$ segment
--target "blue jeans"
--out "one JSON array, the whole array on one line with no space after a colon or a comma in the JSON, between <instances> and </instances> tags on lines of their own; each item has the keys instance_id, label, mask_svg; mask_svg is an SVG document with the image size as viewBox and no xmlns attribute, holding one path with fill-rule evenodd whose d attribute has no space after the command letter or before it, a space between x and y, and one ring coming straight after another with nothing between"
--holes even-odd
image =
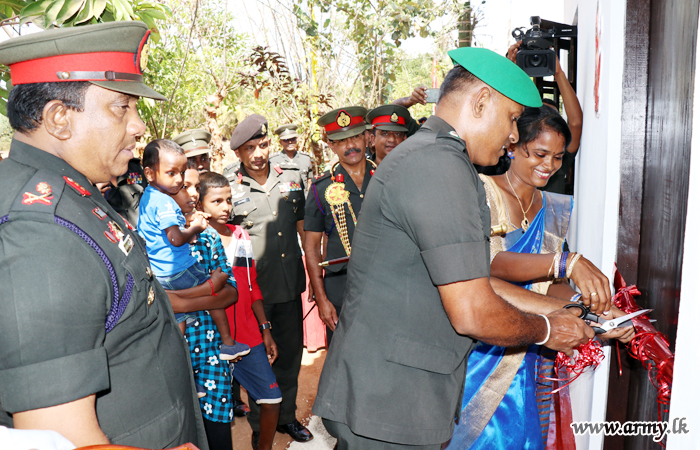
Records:
<instances>
[{"instance_id":1,"label":"blue jeans","mask_svg":"<svg viewBox=\"0 0 700 450\"><path fill-rule=\"evenodd\" d=\"M192 266L176 274L163 277L156 277L164 289L174 291L187 289L198 286L206 282L211 277L197 261ZM189 318L194 318L194 316L189 315L186 313L175 313L175 317L178 323L185 321Z\"/></svg>"}]
</instances>

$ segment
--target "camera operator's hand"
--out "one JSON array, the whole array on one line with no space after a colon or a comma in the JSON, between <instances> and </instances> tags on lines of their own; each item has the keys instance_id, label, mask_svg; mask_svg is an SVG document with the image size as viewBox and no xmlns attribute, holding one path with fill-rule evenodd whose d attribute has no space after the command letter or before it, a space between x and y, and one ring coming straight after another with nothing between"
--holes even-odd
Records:
<instances>
[{"instance_id":1,"label":"camera operator's hand","mask_svg":"<svg viewBox=\"0 0 700 450\"><path fill-rule=\"evenodd\" d=\"M517 41L517 42L510 46L508 50L506 55L508 59L515 63L516 61L516 56L522 43L522 41Z\"/></svg>"},{"instance_id":2,"label":"camera operator's hand","mask_svg":"<svg viewBox=\"0 0 700 450\"><path fill-rule=\"evenodd\" d=\"M558 55L556 55L556 63L555 74L555 78L558 76L566 76L561 67L559 57L558 59Z\"/></svg>"}]
</instances>

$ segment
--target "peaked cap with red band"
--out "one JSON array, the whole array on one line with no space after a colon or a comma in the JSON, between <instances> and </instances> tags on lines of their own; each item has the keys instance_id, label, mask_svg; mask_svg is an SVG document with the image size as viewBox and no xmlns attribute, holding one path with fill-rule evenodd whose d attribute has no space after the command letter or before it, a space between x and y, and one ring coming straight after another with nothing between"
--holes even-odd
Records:
<instances>
[{"instance_id":1,"label":"peaked cap with red band","mask_svg":"<svg viewBox=\"0 0 700 450\"><path fill-rule=\"evenodd\" d=\"M340 140L356 136L364 132L366 129L364 117L368 112L364 107L352 106L336 109L325 114L317 121L318 125L324 127L329 140Z\"/></svg>"},{"instance_id":2,"label":"peaked cap with red band","mask_svg":"<svg viewBox=\"0 0 700 450\"><path fill-rule=\"evenodd\" d=\"M143 83L143 71L146 67L148 59L148 38L150 33L146 25L139 21L122 21L75 27L54 29L10 39L0 43L0 62L10 67L12 85L53 82L78 81L87 81L103 88L131 95L166 100L166 98Z\"/></svg>"},{"instance_id":3,"label":"peaked cap with red band","mask_svg":"<svg viewBox=\"0 0 700 450\"><path fill-rule=\"evenodd\" d=\"M403 106L390 104L391 105L384 105L376 108L367 113L366 118L367 122L371 124L373 129L377 129L389 131L408 132L409 130L408 124L412 119L409 110Z\"/></svg>"}]
</instances>

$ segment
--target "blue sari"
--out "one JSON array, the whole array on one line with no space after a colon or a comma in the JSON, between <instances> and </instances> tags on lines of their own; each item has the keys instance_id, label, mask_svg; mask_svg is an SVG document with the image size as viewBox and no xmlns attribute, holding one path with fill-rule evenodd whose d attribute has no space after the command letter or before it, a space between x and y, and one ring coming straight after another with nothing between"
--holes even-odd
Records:
<instances>
[{"instance_id":1,"label":"blue sari","mask_svg":"<svg viewBox=\"0 0 700 450\"><path fill-rule=\"evenodd\" d=\"M543 427L545 437L549 413L549 402L544 407L543 416L546 423L541 423L536 392L542 383L536 375L543 358L539 357L541 346L533 345L522 349L525 355L519 354L518 359L522 358L520 364L506 393L483 430L470 447L465 446L473 439L467 436L471 431L469 426L474 417L474 407L480 405L472 405L472 410L468 412L467 407L497 368L506 353L506 348L479 343L470 354L462 401L462 410L449 445L445 448L450 450L513 449L539 450L544 448ZM518 229L507 234L504 238L504 248L511 252L535 254L548 253L561 250L568 226L568 222L573 204L571 197L555 194L544 193L542 207L526 231ZM515 283L531 291L533 286L532 282ZM478 397L475 402L480 402L482 398Z\"/></svg>"}]
</instances>

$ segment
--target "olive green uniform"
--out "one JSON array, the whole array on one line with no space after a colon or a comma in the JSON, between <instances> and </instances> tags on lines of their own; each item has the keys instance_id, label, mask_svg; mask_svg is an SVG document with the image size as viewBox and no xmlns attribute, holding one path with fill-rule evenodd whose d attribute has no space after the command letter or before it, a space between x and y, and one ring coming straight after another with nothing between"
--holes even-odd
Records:
<instances>
[{"instance_id":1,"label":"olive green uniform","mask_svg":"<svg viewBox=\"0 0 700 450\"><path fill-rule=\"evenodd\" d=\"M303 183L303 187L305 191L308 189L307 183L309 178L311 178L313 173L312 166L312 162L311 158L308 154L297 151L292 159L283 151L270 156L270 165L278 165L283 169L292 169L296 168L299 172Z\"/></svg>"},{"instance_id":2,"label":"olive green uniform","mask_svg":"<svg viewBox=\"0 0 700 450\"><path fill-rule=\"evenodd\" d=\"M267 181L263 187L250 176L242 165L231 177L235 180L231 183L234 223L241 225L250 234L257 271L257 280L263 296L263 303L267 319L272 325L271 334L277 344L279 357L272 367L283 396L278 424L286 424L295 420L296 400L303 347L303 329L301 295L305 288L305 271L297 236L297 222L303 220L305 199L299 170L293 168L282 170L279 166L271 165ZM260 407L254 402L249 402L251 412L248 417L252 430L259 431Z\"/></svg>"},{"instance_id":3,"label":"olive green uniform","mask_svg":"<svg viewBox=\"0 0 700 450\"><path fill-rule=\"evenodd\" d=\"M143 242L83 175L59 158L19 141L13 141L9 159L0 164L0 281L0 410L12 413L64 404L96 393L96 411L100 426L112 443L151 448L173 447L190 441L202 449L207 446L196 396L187 346L178 328L167 296L152 274Z\"/></svg>"},{"instance_id":4,"label":"olive green uniform","mask_svg":"<svg viewBox=\"0 0 700 450\"><path fill-rule=\"evenodd\" d=\"M326 196L326 191L333 181L329 170L313 181L307 197L304 221L304 227L305 231L323 232L327 238L326 261L348 256L343 245ZM347 278L347 263L329 265L324 268L324 288L329 301L335 306L337 314L340 316ZM345 189L349 194L349 200L356 218L359 216L364 196L372 176L374 165L366 162L365 175L362 185L359 189L343 166L338 164L335 174L343 174ZM345 203L342 207L342 215L344 213L348 239L351 245L355 229L355 225L348 207ZM328 328L329 342L332 334Z\"/></svg>"},{"instance_id":5,"label":"olive green uniform","mask_svg":"<svg viewBox=\"0 0 700 450\"><path fill-rule=\"evenodd\" d=\"M399 145L382 161L369 186L354 235L343 309L323 370L313 411L332 426L332 432L346 439L348 427L354 434L350 439L368 438L401 444L420 445L436 449L451 436L455 414L460 406L466 368L466 358L474 343L472 339L456 332L445 312L437 286L490 276L489 251L490 217L483 186L465 151L465 143L445 121L433 115L416 134ZM358 448L394 448L385 442L372 446L373 441L364 439L368 444Z\"/></svg>"}]
</instances>

